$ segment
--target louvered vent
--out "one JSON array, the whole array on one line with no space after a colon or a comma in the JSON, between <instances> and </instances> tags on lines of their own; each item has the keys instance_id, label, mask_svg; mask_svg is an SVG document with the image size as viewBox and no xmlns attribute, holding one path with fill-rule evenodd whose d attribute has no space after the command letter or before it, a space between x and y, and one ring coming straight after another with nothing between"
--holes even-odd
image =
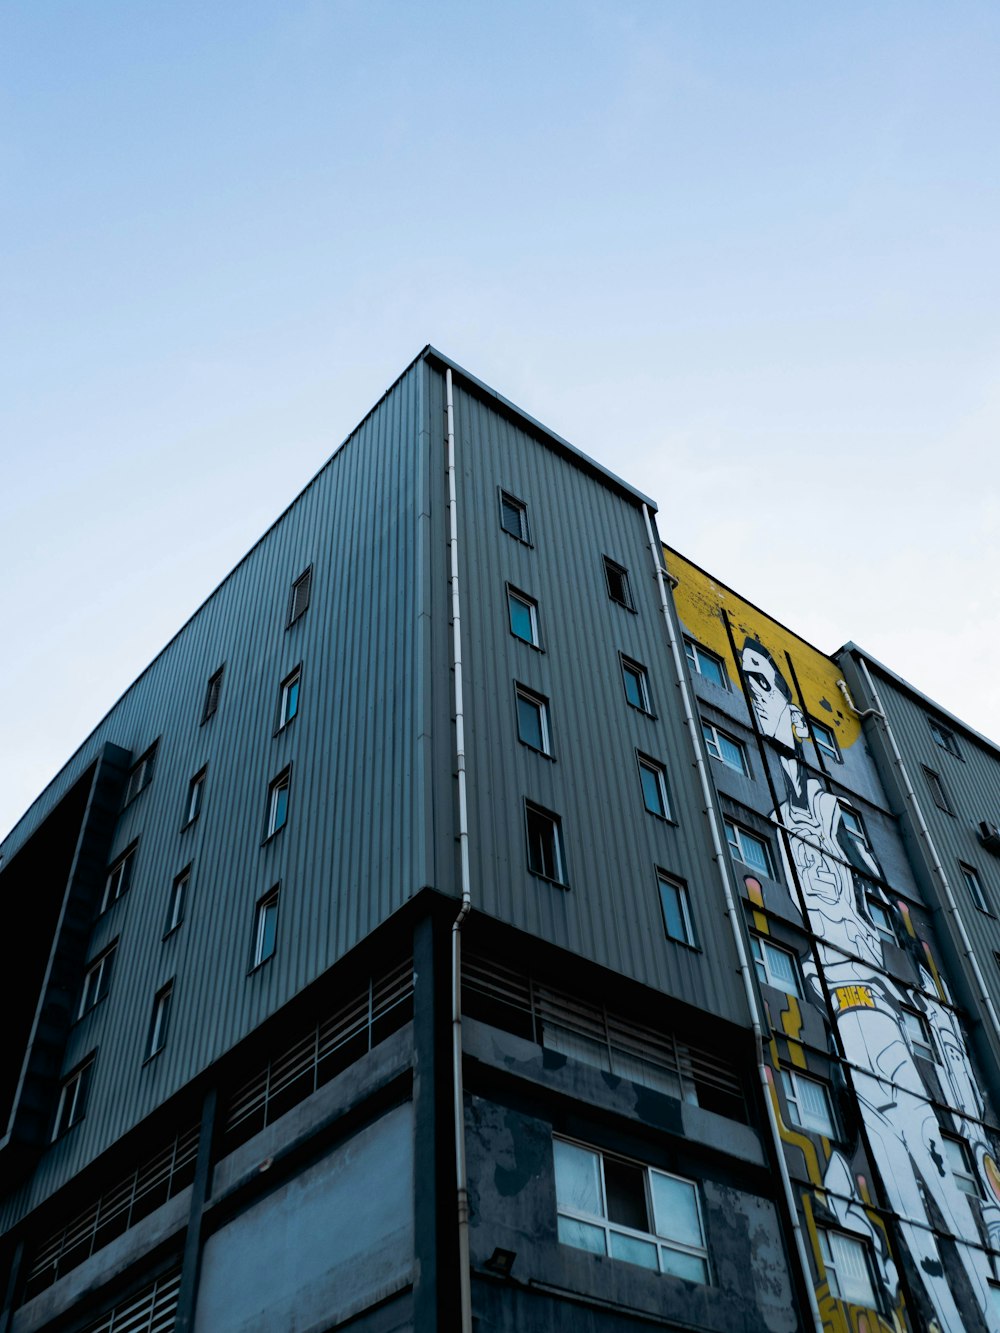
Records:
<instances>
[{"instance_id":1,"label":"louvered vent","mask_svg":"<svg viewBox=\"0 0 1000 1333\"><path fill-rule=\"evenodd\" d=\"M310 568L293 583L289 620L289 625L295 622L308 608L311 592L312 569Z\"/></svg>"},{"instance_id":2,"label":"louvered vent","mask_svg":"<svg viewBox=\"0 0 1000 1333\"><path fill-rule=\"evenodd\" d=\"M203 717L203 721L207 722L217 711L220 697L223 675L223 669L221 668L210 677L207 687Z\"/></svg>"},{"instance_id":3,"label":"louvered vent","mask_svg":"<svg viewBox=\"0 0 1000 1333\"><path fill-rule=\"evenodd\" d=\"M121 1303L95 1323L87 1325L81 1333L172 1333L175 1327L181 1278L181 1274L179 1270L163 1277L140 1293Z\"/></svg>"}]
</instances>

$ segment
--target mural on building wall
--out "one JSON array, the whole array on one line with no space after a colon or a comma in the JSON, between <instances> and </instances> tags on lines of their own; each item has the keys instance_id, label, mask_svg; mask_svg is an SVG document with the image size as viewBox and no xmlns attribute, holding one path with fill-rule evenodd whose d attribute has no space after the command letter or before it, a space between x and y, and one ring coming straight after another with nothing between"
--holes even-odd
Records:
<instances>
[{"instance_id":1,"label":"mural on building wall","mask_svg":"<svg viewBox=\"0 0 1000 1333\"><path fill-rule=\"evenodd\" d=\"M1000 1329L991 1263L983 1247L1000 1248L1000 1174L982 1122L986 1105L945 982L906 902L893 902L883 871L858 815L805 756L811 737L805 712L834 729L841 752L848 752L862 733L837 691L837 665L668 550L668 567L681 577L676 603L688 632L722 661L732 685L743 691L772 758L772 814L786 830L779 843L793 914L802 914L818 942L802 964L808 1001L821 1012L848 1067L861 1125L855 1144L820 1143L782 1119L784 1141L801 1152L805 1175L815 1188L803 1196L803 1218L816 1257L820 1311L831 1333L906 1328L906 1297L922 1311L918 1324L945 1333ZM837 1296L836 1256L830 1254L830 1228L865 1241L875 1267L883 1314ZM793 997L780 1017L785 1060L774 1039L771 1062L806 1066L798 1002ZM877 1204L896 1215L894 1235L908 1257L905 1284ZM850 759L851 775L873 781L861 747ZM748 876L748 896L763 910L770 890ZM886 963L886 922L892 922L898 944L891 969ZM766 914L754 912L757 930L768 931ZM782 1106L772 1083L773 1100L780 1119Z\"/></svg>"}]
</instances>

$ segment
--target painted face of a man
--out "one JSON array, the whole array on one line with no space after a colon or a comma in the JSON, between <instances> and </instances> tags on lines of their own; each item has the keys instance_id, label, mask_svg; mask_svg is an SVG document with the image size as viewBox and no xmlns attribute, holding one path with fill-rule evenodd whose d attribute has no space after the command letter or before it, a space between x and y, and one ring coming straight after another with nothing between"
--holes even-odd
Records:
<instances>
[{"instance_id":1,"label":"painted face of a man","mask_svg":"<svg viewBox=\"0 0 1000 1333\"><path fill-rule=\"evenodd\" d=\"M742 655L743 670L752 704L762 730L768 736L790 749L795 747L794 714L798 713L782 689L783 682L772 662L753 648L745 646Z\"/></svg>"}]
</instances>

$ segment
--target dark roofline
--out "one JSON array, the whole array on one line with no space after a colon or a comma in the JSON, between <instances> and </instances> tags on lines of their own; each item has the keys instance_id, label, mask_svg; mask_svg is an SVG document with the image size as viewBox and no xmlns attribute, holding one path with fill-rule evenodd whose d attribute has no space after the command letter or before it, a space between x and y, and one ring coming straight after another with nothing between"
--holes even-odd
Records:
<instances>
[{"instance_id":1,"label":"dark roofline","mask_svg":"<svg viewBox=\"0 0 1000 1333\"><path fill-rule=\"evenodd\" d=\"M835 657L839 658L841 654L852 655L864 660L901 690L930 711L949 722L958 729L968 738L977 742L992 752L994 757L1000 758L1000 746L914 686L861 647L852 641L848 641L836 652Z\"/></svg>"}]
</instances>

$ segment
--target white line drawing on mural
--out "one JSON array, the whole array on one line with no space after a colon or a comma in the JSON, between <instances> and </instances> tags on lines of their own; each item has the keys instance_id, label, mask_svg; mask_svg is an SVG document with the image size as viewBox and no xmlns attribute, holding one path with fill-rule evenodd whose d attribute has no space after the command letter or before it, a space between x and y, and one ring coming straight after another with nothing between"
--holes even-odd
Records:
<instances>
[{"instance_id":1,"label":"white line drawing on mural","mask_svg":"<svg viewBox=\"0 0 1000 1333\"><path fill-rule=\"evenodd\" d=\"M749 697L762 732L777 745L786 788L777 815L789 831L795 868L833 1006L844 1054L853 1067L853 1080L869 1143L887 1196L942 1333L969 1333L970 1323L960 1313L948 1274L949 1256L941 1252L933 1228L941 1225L957 1239L951 1251L957 1255L987 1331L1000 1328L989 1285L994 1273L982 1243L1000 1248L1000 1178L981 1123L984 1104L955 1015L948 1007L927 997L938 989L926 961L920 968L921 994L911 993L884 973L883 944L860 887L864 876L883 877L855 819L803 762L800 743L808 736L805 720L772 656L762 644L748 637L742 651L742 669ZM913 1046L926 1032L927 1055L941 1054L937 1074L945 1100L957 1111L944 1129L966 1145L982 1191L983 1236L966 1194L959 1188L942 1144L942 1130ZM857 1193L847 1161L835 1150L823 1180L833 1209L844 1228L858 1231L862 1211L842 1198ZM896 1278L883 1261L881 1277L893 1297ZM819 995L817 968L807 978Z\"/></svg>"}]
</instances>

